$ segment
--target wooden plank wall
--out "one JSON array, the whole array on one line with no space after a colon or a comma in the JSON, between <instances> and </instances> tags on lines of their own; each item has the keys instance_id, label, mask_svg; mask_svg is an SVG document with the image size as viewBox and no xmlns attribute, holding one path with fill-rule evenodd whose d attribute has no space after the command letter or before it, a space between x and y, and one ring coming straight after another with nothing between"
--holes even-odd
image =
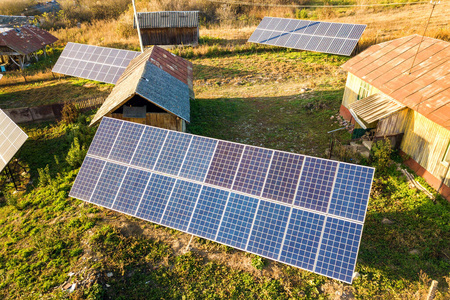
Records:
<instances>
[{"instance_id":1,"label":"wooden plank wall","mask_svg":"<svg viewBox=\"0 0 450 300\"><path fill-rule=\"evenodd\" d=\"M377 131L375 136L382 136L395 134L404 133L406 128L408 118L412 116L412 112L409 108L405 108L389 116L378 121L377 127Z\"/></svg>"},{"instance_id":2,"label":"wooden plank wall","mask_svg":"<svg viewBox=\"0 0 450 300\"><path fill-rule=\"evenodd\" d=\"M171 130L182 131L186 131L185 125L185 121L178 117L174 115L166 113L147 113L145 118L127 118L123 117L123 114L113 113L106 116L110 117L137 123L147 125L163 128Z\"/></svg>"},{"instance_id":3,"label":"wooden plank wall","mask_svg":"<svg viewBox=\"0 0 450 300\"><path fill-rule=\"evenodd\" d=\"M348 75L342 103L347 109L349 105L357 100L358 93L361 85L364 81L361 79L350 73L348 73ZM372 86L370 86L368 96L381 92L379 90Z\"/></svg>"},{"instance_id":4,"label":"wooden plank wall","mask_svg":"<svg viewBox=\"0 0 450 300\"><path fill-rule=\"evenodd\" d=\"M198 30L196 26L192 28L152 28L154 29L145 28L141 29L141 34L144 46L159 45L190 45L197 45L199 37L198 36Z\"/></svg>"},{"instance_id":5,"label":"wooden plank wall","mask_svg":"<svg viewBox=\"0 0 450 300\"><path fill-rule=\"evenodd\" d=\"M441 181L446 176L444 183L448 186L450 186L450 175L445 173L447 170L447 164L441 163L450 140L450 131L435 123L413 110L409 110L405 130L405 134L401 146L401 150L407 154L419 164Z\"/></svg>"}]
</instances>

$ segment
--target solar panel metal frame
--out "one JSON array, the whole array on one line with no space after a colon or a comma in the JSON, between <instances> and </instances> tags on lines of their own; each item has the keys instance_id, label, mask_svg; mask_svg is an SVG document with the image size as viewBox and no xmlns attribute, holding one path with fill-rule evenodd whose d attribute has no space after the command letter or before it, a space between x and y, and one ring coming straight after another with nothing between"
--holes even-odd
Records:
<instances>
[{"instance_id":1,"label":"solar panel metal frame","mask_svg":"<svg viewBox=\"0 0 450 300\"><path fill-rule=\"evenodd\" d=\"M140 52L111 48L88 45L69 42L64 49L54 66L51 72L68 75L108 83L115 84L126 68L129 64L131 60L141 54Z\"/></svg>"},{"instance_id":2,"label":"solar panel metal frame","mask_svg":"<svg viewBox=\"0 0 450 300\"><path fill-rule=\"evenodd\" d=\"M261 22L247 41L250 42L310 51L350 56L362 35L367 25L357 24L338 23L314 21L271 17L264 17ZM335 46L331 47L332 43Z\"/></svg>"},{"instance_id":3,"label":"solar panel metal frame","mask_svg":"<svg viewBox=\"0 0 450 300\"><path fill-rule=\"evenodd\" d=\"M26 133L18 126L14 122L5 112L0 109L0 171L2 171L24 143L28 137Z\"/></svg>"},{"instance_id":4,"label":"solar panel metal frame","mask_svg":"<svg viewBox=\"0 0 450 300\"><path fill-rule=\"evenodd\" d=\"M155 167L163 151L165 142L172 131L138 124L142 127L141 139L148 128L161 132L166 132L165 137L157 154L153 153L157 157L152 166L143 167L130 163L125 163L108 158L114 147L114 143L103 155L93 155L90 148L80 171L81 176L77 177L69 196L71 196L123 213L204 238L208 239L293 266L320 274L346 282L351 283L359 248L374 172L374 168L367 167L291 153L218 140L210 138L200 137L217 142L214 146L215 153L220 142L231 144L242 148L238 165L236 169L232 183L229 188L207 183L207 176L193 179L180 176L182 168L189 152L189 148L185 151L183 161L176 176L156 171ZM293 197L295 200L303 174L306 160L320 160L322 164L330 166L336 165L334 177L326 212L296 205L292 203L287 203L281 200L262 197L270 170L274 152L303 158L301 159L302 168L298 175L297 183ZM262 190L260 195L253 195L233 189L234 182L240 169L241 160L247 147L264 151L271 151L271 158ZM280 227L274 237L279 244L277 253L263 252L257 246L254 251L250 251L250 241L254 234L254 230L262 227L265 221L256 219L261 208L267 205L281 209L287 210L288 214L284 213L285 225ZM199 220L195 215L199 204L203 190L214 189L226 195L226 200L218 226L217 220L219 212L216 212L216 221L209 224L216 224L218 229L215 235L210 231L208 235L191 229L192 220ZM103 173L98 174L98 165L92 178L97 178L89 197L80 197L79 189L83 187L87 173L94 161L97 165L104 161L103 169L113 163L118 169L124 170L123 178L116 179L117 191L111 193L113 199L111 204L104 205L105 200L93 201L98 185L102 186L101 178ZM164 221L164 216L171 200L175 189L180 184L198 187L198 192L191 196L192 200L188 208L191 213L188 223L186 217L180 226L168 220ZM115 202L123 188L123 183L127 181L127 172L149 172L148 182L141 182L140 186L145 186L136 209L133 213L126 209L116 209ZM233 226L237 225L229 222L227 212L232 209L231 205L244 204L253 201L253 214L247 209L242 208L236 212L248 215L252 220L251 225L247 222L246 244L231 244L221 233L224 225ZM164 188L166 194L162 200L166 202L160 218L148 217L140 210L144 197L150 191L146 189L156 181L160 183L162 179L171 181L171 185ZM342 185L349 184L348 176L359 176L366 181L359 185L352 186L351 193L360 192L352 196L354 201L356 196L363 197L360 204L363 208L356 212L348 211L348 207L342 200L342 195L350 190L344 186L334 193L340 166L344 166L341 177ZM292 223L299 212L305 215L315 215L317 220L322 220L322 225L318 230L316 224L311 223L309 228L316 228L315 236L304 235L299 239L291 240L298 235L292 233ZM123 126L135 126L135 123L109 118L104 118L99 129L101 134L109 133L116 141ZM310 254L309 264L302 261L282 254L291 249L292 256L296 254L292 251L292 244L297 245L299 241L305 243L305 247L311 248L314 243L317 252ZM333 247L341 247L345 245L334 242L333 238L339 238L339 232L343 231L348 230L345 236L352 234L348 241L352 246L352 251L339 248L339 254L330 252ZM336 272L337 266L330 264L330 259L334 261L337 254L342 260L341 265L345 265L346 269L341 272ZM210 158L207 175L215 156L209 154ZM176 134L188 135L191 142L197 136L176 132ZM332 214L328 211L334 203L336 214ZM273 218L269 223L271 229L274 222L279 222L278 218ZM102 142L101 138L95 137L93 143ZM139 145L140 141L133 152L135 156ZM217 201L210 201L210 205L214 206ZM111 131L102 127L111 126ZM311 257L314 257L314 265L311 264ZM316 176L322 176L324 172L319 172ZM174 207L170 212L176 214L181 212L173 211ZM353 188L361 188L355 192ZM357 235L353 228L357 228ZM160 202L160 207L165 204ZM334 196L340 196L334 200ZM161 201L158 197L155 201ZM294 263L298 260L302 263ZM320 240L318 235L320 229ZM242 234L238 229L237 233ZM232 199L236 199L233 204ZM347 224L345 228L342 224ZM294 210L298 212L293 214ZM361 174L364 170L365 174Z\"/></svg>"}]
</instances>

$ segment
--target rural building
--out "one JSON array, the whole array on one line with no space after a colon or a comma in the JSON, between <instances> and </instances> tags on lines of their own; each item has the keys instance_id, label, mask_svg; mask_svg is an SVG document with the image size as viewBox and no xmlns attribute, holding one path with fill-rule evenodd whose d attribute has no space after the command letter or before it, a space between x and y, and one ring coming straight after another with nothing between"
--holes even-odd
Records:
<instances>
[{"instance_id":1,"label":"rural building","mask_svg":"<svg viewBox=\"0 0 450 300\"><path fill-rule=\"evenodd\" d=\"M408 157L405 163L450 201L450 44L450 43L426 37L421 44L422 37L418 35L412 35L372 46L360 54L346 62L342 67L348 72L348 76L340 112L342 116L353 123L358 127L374 128L376 137L403 135L400 145L401 153ZM416 56L420 44L419 52ZM414 57L415 61L412 68Z\"/></svg>"},{"instance_id":2,"label":"rural building","mask_svg":"<svg viewBox=\"0 0 450 300\"><path fill-rule=\"evenodd\" d=\"M46 31L30 25L16 28L0 33L0 57L4 56L10 60L23 70L26 61L29 61L31 56L33 56L38 59L36 52L40 50L44 50L44 55L46 55L46 46L51 45L57 41L58 39Z\"/></svg>"},{"instance_id":3,"label":"rural building","mask_svg":"<svg viewBox=\"0 0 450 300\"><path fill-rule=\"evenodd\" d=\"M30 16L31 17L23 16L18 16L0 15L0 33L11 30L12 29L17 27L21 27L27 25L31 25L34 19L34 17Z\"/></svg>"},{"instance_id":4,"label":"rural building","mask_svg":"<svg viewBox=\"0 0 450 300\"><path fill-rule=\"evenodd\" d=\"M162 12L144 12L138 13L138 17L141 35L144 46L161 45L197 45L199 38L199 11L164 11ZM136 29L136 24L133 25Z\"/></svg>"},{"instance_id":5,"label":"rural building","mask_svg":"<svg viewBox=\"0 0 450 300\"><path fill-rule=\"evenodd\" d=\"M193 80L192 63L157 46L153 46L132 60L117 82L111 93L100 108L90 124L92 125L100 121L102 117L106 116L178 131L185 131L186 122L190 122L190 99L194 97L193 90Z\"/></svg>"}]
</instances>

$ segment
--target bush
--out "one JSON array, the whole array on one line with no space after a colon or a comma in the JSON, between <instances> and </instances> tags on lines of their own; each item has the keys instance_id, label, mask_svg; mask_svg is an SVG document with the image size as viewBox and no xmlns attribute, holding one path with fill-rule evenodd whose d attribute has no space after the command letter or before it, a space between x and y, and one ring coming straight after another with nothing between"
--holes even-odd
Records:
<instances>
[{"instance_id":1,"label":"bush","mask_svg":"<svg viewBox=\"0 0 450 300\"><path fill-rule=\"evenodd\" d=\"M74 104L70 102L66 102L63 107L62 111L61 112L62 115L61 120L60 122L63 124L70 124L75 122L78 118L80 114L79 110L78 110Z\"/></svg>"},{"instance_id":2,"label":"bush","mask_svg":"<svg viewBox=\"0 0 450 300\"><path fill-rule=\"evenodd\" d=\"M67 155L66 158L67 163L71 166L75 168L76 168L80 167L87 153L85 146L81 146L77 137L75 137L70 149L69 150Z\"/></svg>"},{"instance_id":3,"label":"bush","mask_svg":"<svg viewBox=\"0 0 450 300\"><path fill-rule=\"evenodd\" d=\"M392 151L391 144L389 139L384 139L386 140L381 140L377 142L372 146L371 153L371 158L372 166L376 168L376 175L380 176L387 174L391 165L391 159L390 159Z\"/></svg>"},{"instance_id":4,"label":"bush","mask_svg":"<svg viewBox=\"0 0 450 300\"><path fill-rule=\"evenodd\" d=\"M303 10L296 9L295 13L295 17L298 19L307 19L308 17L308 13L306 9L301 9Z\"/></svg>"}]
</instances>

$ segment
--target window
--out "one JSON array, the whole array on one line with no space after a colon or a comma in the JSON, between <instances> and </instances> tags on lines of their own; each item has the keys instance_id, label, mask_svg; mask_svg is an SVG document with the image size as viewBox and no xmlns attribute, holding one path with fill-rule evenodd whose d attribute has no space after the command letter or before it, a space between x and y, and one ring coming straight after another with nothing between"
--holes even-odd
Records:
<instances>
[{"instance_id":1,"label":"window","mask_svg":"<svg viewBox=\"0 0 450 300\"><path fill-rule=\"evenodd\" d=\"M360 100L367 97L369 93L370 85L367 83L363 81L361 81L361 82L357 97L357 100Z\"/></svg>"},{"instance_id":2,"label":"window","mask_svg":"<svg viewBox=\"0 0 450 300\"><path fill-rule=\"evenodd\" d=\"M449 142L442 160L442 163L447 164L449 164L450 162L450 142Z\"/></svg>"}]
</instances>

